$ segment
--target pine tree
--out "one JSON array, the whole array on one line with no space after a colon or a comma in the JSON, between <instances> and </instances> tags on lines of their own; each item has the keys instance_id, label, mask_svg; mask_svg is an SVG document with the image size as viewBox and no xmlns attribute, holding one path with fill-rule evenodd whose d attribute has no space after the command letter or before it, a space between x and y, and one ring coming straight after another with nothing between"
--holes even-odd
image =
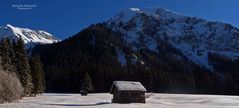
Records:
<instances>
[{"instance_id":1,"label":"pine tree","mask_svg":"<svg viewBox=\"0 0 239 108\"><path fill-rule=\"evenodd\" d=\"M4 70L7 70L8 72L12 72L16 71L13 69L15 69L13 63L13 61L15 57L15 53L14 53L12 45L9 39L7 38L3 38L0 43L0 53L1 51L0 56L2 57L2 61L3 61L1 64Z\"/></svg>"},{"instance_id":2,"label":"pine tree","mask_svg":"<svg viewBox=\"0 0 239 108\"><path fill-rule=\"evenodd\" d=\"M82 81L81 90L83 90L87 92L90 91L94 90L93 89L92 81L87 71Z\"/></svg>"},{"instance_id":3,"label":"pine tree","mask_svg":"<svg viewBox=\"0 0 239 108\"><path fill-rule=\"evenodd\" d=\"M44 92L45 88L44 72L42 68L42 63L41 65L40 58L36 55L35 55L31 58L30 62L31 70L32 81L33 85L32 94L40 94Z\"/></svg>"},{"instance_id":4,"label":"pine tree","mask_svg":"<svg viewBox=\"0 0 239 108\"><path fill-rule=\"evenodd\" d=\"M23 96L25 96L30 95L33 84L32 86L32 79L30 73L30 67L28 61L28 60L24 47L24 43L22 39L20 39L22 38L18 39L16 43L13 43L13 47L15 54L15 59L14 63L16 68L16 72L24 89L24 93Z\"/></svg>"}]
</instances>

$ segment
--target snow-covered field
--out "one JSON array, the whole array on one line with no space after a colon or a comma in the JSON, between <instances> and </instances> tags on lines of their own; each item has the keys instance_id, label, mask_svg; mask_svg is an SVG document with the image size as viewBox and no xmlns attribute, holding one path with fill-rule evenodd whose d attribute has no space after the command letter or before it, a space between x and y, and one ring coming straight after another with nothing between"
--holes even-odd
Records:
<instances>
[{"instance_id":1,"label":"snow-covered field","mask_svg":"<svg viewBox=\"0 0 239 108\"><path fill-rule=\"evenodd\" d=\"M146 99L146 104L135 103L129 104L119 104L111 103L111 101L112 95L105 93L89 94L88 96L82 96L79 94L61 94L45 93L47 94L40 95L36 97L27 97L14 103L10 103L0 104L0 108L230 108L232 107L239 108L239 96L234 96L212 95L200 95L178 94L146 94L147 96L151 95L150 97Z\"/></svg>"}]
</instances>

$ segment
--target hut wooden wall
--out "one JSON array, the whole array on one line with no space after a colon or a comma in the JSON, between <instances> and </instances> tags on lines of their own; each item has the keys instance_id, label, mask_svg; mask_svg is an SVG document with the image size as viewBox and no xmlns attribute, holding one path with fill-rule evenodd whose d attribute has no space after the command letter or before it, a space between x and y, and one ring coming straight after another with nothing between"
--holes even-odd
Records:
<instances>
[{"instance_id":1,"label":"hut wooden wall","mask_svg":"<svg viewBox=\"0 0 239 108\"><path fill-rule=\"evenodd\" d=\"M145 92L139 91L118 91L115 89L113 93L113 98L112 102L115 103L145 103Z\"/></svg>"}]
</instances>

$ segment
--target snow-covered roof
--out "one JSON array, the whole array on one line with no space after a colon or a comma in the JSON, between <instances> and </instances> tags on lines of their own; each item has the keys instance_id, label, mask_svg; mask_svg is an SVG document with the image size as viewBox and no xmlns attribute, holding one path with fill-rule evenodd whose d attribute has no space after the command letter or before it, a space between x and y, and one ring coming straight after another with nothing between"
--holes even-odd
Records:
<instances>
[{"instance_id":1,"label":"snow-covered roof","mask_svg":"<svg viewBox=\"0 0 239 108\"><path fill-rule=\"evenodd\" d=\"M146 92L146 90L143 85L139 82L127 81L114 81L110 91L111 94L115 88L119 91L141 91Z\"/></svg>"}]
</instances>

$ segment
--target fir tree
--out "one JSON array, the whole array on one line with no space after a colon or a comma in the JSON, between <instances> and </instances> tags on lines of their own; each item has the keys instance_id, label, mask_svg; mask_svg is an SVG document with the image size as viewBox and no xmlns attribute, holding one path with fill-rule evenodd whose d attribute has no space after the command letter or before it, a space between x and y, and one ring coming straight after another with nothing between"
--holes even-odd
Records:
<instances>
[{"instance_id":1,"label":"fir tree","mask_svg":"<svg viewBox=\"0 0 239 108\"><path fill-rule=\"evenodd\" d=\"M14 60L17 74L24 89L24 93L23 95L25 96L30 95L32 87L32 79L30 73L30 67L28 61L28 60L24 47L24 43L22 39L20 39L22 38L18 39L16 43L13 43L13 47L15 54L15 62Z\"/></svg>"},{"instance_id":2,"label":"fir tree","mask_svg":"<svg viewBox=\"0 0 239 108\"><path fill-rule=\"evenodd\" d=\"M83 90L87 92L94 90L93 89L92 81L88 73L87 71L82 81L81 90Z\"/></svg>"},{"instance_id":3,"label":"fir tree","mask_svg":"<svg viewBox=\"0 0 239 108\"><path fill-rule=\"evenodd\" d=\"M7 38L3 38L0 43L0 53L1 51L0 56L2 57L2 61L4 61L0 64L3 66L3 69L8 71L9 72L14 72L15 70L13 69L15 69L13 65L13 61L15 57L15 53L14 53L12 45L9 39Z\"/></svg>"},{"instance_id":4,"label":"fir tree","mask_svg":"<svg viewBox=\"0 0 239 108\"><path fill-rule=\"evenodd\" d=\"M45 88L44 72L42 68L42 65L38 56L34 55L31 59L30 61L31 71L32 81L33 85L32 94L40 94L44 92Z\"/></svg>"}]
</instances>

